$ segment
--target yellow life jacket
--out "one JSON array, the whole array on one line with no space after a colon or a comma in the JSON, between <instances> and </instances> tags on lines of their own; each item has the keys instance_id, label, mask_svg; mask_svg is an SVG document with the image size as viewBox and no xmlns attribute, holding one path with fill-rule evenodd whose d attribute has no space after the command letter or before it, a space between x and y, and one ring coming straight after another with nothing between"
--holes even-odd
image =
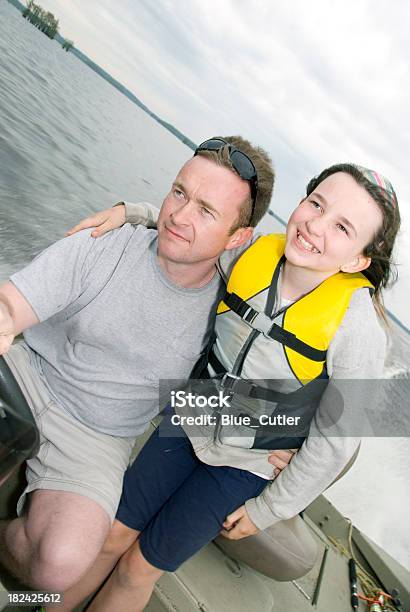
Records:
<instances>
[{"instance_id":1,"label":"yellow life jacket","mask_svg":"<svg viewBox=\"0 0 410 612\"><path fill-rule=\"evenodd\" d=\"M325 365L326 352L347 310L353 292L360 288L373 289L373 284L361 273L346 273L340 272L325 280L316 288L293 303L285 309L280 327L285 333L278 331L278 325L274 325L276 333L267 333L266 314L263 328L265 335L281 342L284 346L288 362L294 374L304 384L321 375ZM258 330L254 323L258 313L245 302L270 287L274 274L278 275L281 264L284 260L285 234L272 234L260 237L240 258L234 266L227 285L227 292L223 300L219 303L217 314L222 314L231 310L236 311L246 323Z\"/></svg>"},{"instance_id":2,"label":"yellow life jacket","mask_svg":"<svg viewBox=\"0 0 410 612\"><path fill-rule=\"evenodd\" d=\"M195 379L208 379L229 394L230 400L229 414L251 418L248 425L228 425L230 444L240 447L246 439L249 448L265 449L292 448L300 447L308 434L311 422L328 383L326 356L328 348L347 310L353 292L360 288L374 289L362 273L349 274L340 272L328 278L313 290L296 301L274 312L279 274L284 261L285 235L273 234L260 237L240 258L234 266L229 279L225 296L218 306L216 332L206 352L191 375ZM269 342L259 343L260 352L259 359L266 359L266 364L255 361L255 351L251 356L250 351L254 342L262 334L267 339L281 344L292 376L288 387L281 378L265 376L270 362ZM259 410L265 415L282 414L293 418L297 426L284 427L280 424L261 425L255 417ZM213 435L225 444L223 419L220 415ZM220 335L225 322L234 340L235 351L230 350L223 343L229 343L229 334ZM248 355L251 363L252 379L241 378ZM248 335L243 335L244 323L252 329ZM241 333L235 338L236 322ZM258 363L262 374L258 377ZM244 342L237 342L239 336ZM272 363L272 373L276 369ZM276 354L272 349L272 357Z\"/></svg>"}]
</instances>

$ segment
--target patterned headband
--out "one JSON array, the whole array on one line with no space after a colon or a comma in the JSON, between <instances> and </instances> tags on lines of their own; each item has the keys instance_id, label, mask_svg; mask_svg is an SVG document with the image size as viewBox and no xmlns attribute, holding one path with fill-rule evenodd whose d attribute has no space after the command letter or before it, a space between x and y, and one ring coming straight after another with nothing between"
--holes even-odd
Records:
<instances>
[{"instance_id":1,"label":"patterned headband","mask_svg":"<svg viewBox=\"0 0 410 612\"><path fill-rule=\"evenodd\" d=\"M393 187L390 181L384 176L373 170L357 165L355 166L367 180L374 185L384 190L388 200L393 209L397 207L397 197Z\"/></svg>"}]
</instances>

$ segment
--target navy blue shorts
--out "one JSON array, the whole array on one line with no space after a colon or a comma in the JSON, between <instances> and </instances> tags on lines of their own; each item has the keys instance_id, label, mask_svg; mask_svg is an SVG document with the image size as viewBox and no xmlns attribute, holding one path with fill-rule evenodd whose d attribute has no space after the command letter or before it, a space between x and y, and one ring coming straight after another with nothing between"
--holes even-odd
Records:
<instances>
[{"instance_id":1,"label":"navy blue shorts","mask_svg":"<svg viewBox=\"0 0 410 612\"><path fill-rule=\"evenodd\" d=\"M176 438L177 426L172 426L173 437L166 437L157 430L151 436L134 462L125 473L122 494L116 518L129 528L141 531L139 542L144 557L150 564L164 571L174 571L185 561L218 535L227 516L250 499L260 494L267 485L267 480L241 469L223 466L217 467L204 464L196 457L191 444L181 427Z\"/></svg>"}]
</instances>

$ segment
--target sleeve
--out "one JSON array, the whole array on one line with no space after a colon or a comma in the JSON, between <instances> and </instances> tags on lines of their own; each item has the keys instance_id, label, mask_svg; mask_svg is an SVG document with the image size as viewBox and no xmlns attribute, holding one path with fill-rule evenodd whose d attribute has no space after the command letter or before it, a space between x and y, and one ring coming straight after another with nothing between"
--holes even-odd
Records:
<instances>
[{"instance_id":1,"label":"sleeve","mask_svg":"<svg viewBox=\"0 0 410 612\"><path fill-rule=\"evenodd\" d=\"M159 213L159 209L152 204L146 202L132 203L128 203L124 202L125 208L125 214L126 222L136 225L140 224L148 228L156 229Z\"/></svg>"},{"instance_id":2,"label":"sleeve","mask_svg":"<svg viewBox=\"0 0 410 612\"><path fill-rule=\"evenodd\" d=\"M90 271L101 254L112 244L120 230L116 230L96 240L90 236L90 229L73 234L55 243L43 251L30 263L24 268L11 276L10 280L22 294L32 307L40 322L44 321L63 309L77 298L82 292Z\"/></svg>"},{"instance_id":3,"label":"sleeve","mask_svg":"<svg viewBox=\"0 0 410 612\"><path fill-rule=\"evenodd\" d=\"M258 232L259 233L254 234L252 238L245 243L239 247L235 249L225 250L220 257L218 261L218 266L222 276L226 281L229 277L235 264L241 256L262 234Z\"/></svg>"},{"instance_id":4,"label":"sleeve","mask_svg":"<svg viewBox=\"0 0 410 612\"><path fill-rule=\"evenodd\" d=\"M353 297L347 313L328 350L328 364L331 377L311 425L309 436L291 462L265 489L260 496L247 501L245 505L251 519L259 529L264 529L282 520L289 519L303 510L334 481L354 454L367 427L366 412L375 406L377 387L374 380L382 377L386 345L386 337L377 319L368 291L359 290ZM335 409L335 396L339 400Z\"/></svg>"},{"instance_id":5,"label":"sleeve","mask_svg":"<svg viewBox=\"0 0 410 612\"><path fill-rule=\"evenodd\" d=\"M124 202L117 203L125 205L125 218L126 222L136 225L138 224L143 225L148 228L156 228L159 214L159 209L155 206L147 202L132 203ZM229 277L231 271L234 265L246 249L250 247L262 233L256 233L253 238L237 249L228 250L223 253L219 259L218 265L220 273L225 280Z\"/></svg>"}]
</instances>

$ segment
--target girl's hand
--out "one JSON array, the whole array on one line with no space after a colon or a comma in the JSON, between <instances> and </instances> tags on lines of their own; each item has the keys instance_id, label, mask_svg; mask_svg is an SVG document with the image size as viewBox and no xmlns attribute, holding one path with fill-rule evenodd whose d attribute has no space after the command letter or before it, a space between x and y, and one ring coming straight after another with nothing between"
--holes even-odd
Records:
<instances>
[{"instance_id":1,"label":"girl's hand","mask_svg":"<svg viewBox=\"0 0 410 612\"><path fill-rule=\"evenodd\" d=\"M92 216L86 218L69 230L66 234L68 236L73 234L81 230L93 227L95 227L94 231L90 235L95 238L101 236L114 229L121 227L125 222L125 204L119 204L109 209L99 212Z\"/></svg>"},{"instance_id":2,"label":"girl's hand","mask_svg":"<svg viewBox=\"0 0 410 612\"><path fill-rule=\"evenodd\" d=\"M297 453L298 449L290 449L288 450L279 450L271 451L268 458L269 463L275 466L274 475L278 476L281 471L289 464L295 454Z\"/></svg>"},{"instance_id":3,"label":"girl's hand","mask_svg":"<svg viewBox=\"0 0 410 612\"><path fill-rule=\"evenodd\" d=\"M255 524L251 521L244 505L228 515L223 524L224 529L221 531L221 535L229 539L237 540L258 533L259 531Z\"/></svg>"}]
</instances>

